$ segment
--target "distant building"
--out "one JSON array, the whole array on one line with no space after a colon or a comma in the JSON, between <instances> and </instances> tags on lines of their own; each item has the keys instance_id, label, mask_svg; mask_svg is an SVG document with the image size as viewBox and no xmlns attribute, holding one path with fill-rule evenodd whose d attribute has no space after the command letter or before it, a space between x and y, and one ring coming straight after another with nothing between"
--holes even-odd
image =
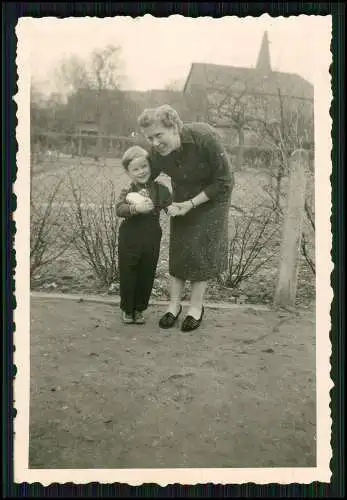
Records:
<instances>
[{"instance_id":1,"label":"distant building","mask_svg":"<svg viewBox=\"0 0 347 500\"><path fill-rule=\"evenodd\" d=\"M183 119L189 119L189 110L187 109L182 91L159 89L144 91L118 90L108 90L103 92L102 97L97 97L97 92L93 89L81 89L70 97L67 108L72 130L76 133L81 133L82 129L88 134L93 135L99 128L102 135L130 136L131 132L137 129L137 117L145 108L158 106L162 104L171 104L181 114Z\"/></svg>"},{"instance_id":2,"label":"distant building","mask_svg":"<svg viewBox=\"0 0 347 500\"><path fill-rule=\"evenodd\" d=\"M136 107L136 117L146 108L152 108L160 106L164 104L168 104L175 108L181 117L183 121L190 121L191 113L186 101L185 97L181 90L171 89L154 89L146 91L124 91L125 95L133 102Z\"/></svg>"},{"instance_id":3,"label":"distant building","mask_svg":"<svg viewBox=\"0 0 347 500\"><path fill-rule=\"evenodd\" d=\"M251 143L256 141L250 126L250 120L255 118L268 122L278 119L281 101L284 110L292 112L298 111L301 116L313 117L313 107L314 89L312 84L297 74L272 71L268 35L265 31L255 68L227 66L201 63L192 63L183 91L184 94L193 114L192 119L200 121L207 121L214 125L229 144Z\"/></svg>"}]
</instances>

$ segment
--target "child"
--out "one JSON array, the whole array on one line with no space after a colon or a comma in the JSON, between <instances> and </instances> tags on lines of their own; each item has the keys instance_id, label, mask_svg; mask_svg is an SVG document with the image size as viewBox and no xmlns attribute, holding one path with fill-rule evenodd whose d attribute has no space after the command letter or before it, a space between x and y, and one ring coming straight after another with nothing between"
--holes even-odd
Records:
<instances>
[{"instance_id":1,"label":"child","mask_svg":"<svg viewBox=\"0 0 347 500\"><path fill-rule=\"evenodd\" d=\"M120 226L118 240L118 254L122 318L124 323L131 323L144 324L143 312L147 309L153 285L158 261L162 234L159 218L161 209L165 210L171 203L171 193L166 187L150 179L151 172L146 150L138 146L133 146L124 153L122 160L122 164L132 182L129 188L121 190L116 209L117 216L124 219Z\"/></svg>"}]
</instances>

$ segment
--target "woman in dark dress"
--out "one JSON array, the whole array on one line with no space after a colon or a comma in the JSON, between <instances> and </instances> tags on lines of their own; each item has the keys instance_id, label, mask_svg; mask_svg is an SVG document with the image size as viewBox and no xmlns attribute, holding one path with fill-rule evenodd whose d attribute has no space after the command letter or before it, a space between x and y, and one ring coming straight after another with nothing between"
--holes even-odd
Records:
<instances>
[{"instance_id":1,"label":"woman in dark dress","mask_svg":"<svg viewBox=\"0 0 347 500\"><path fill-rule=\"evenodd\" d=\"M183 124L177 112L167 104L157 108L144 110L138 120L140 128L151 145L149 156L154 179L162 172L168 175L171 179L173 191L173 203L168 210L170 216L170 229L169 271L172 278L169 308L158 324L163 328L169 328L174 325L182 310L181 301L185 281L191 281L190 307L182 324L182 331L192 331L200 325L204 313L203 300L208 280L217 277L220 272L224 246L227 240L228 218L230 199L234 183L234 179L228 157L215 130L206 123Z\"/></svg>"}]
</instances>

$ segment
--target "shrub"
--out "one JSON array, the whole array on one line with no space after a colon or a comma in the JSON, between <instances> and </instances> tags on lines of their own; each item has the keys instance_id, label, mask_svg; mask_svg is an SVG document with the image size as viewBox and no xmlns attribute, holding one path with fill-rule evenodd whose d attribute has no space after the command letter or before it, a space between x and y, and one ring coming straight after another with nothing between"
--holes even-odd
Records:
<instances>
[{"instance_id":1,"label":"shrub","mask_svg":"<svg viewBox=\"0 0 347 500\"><path fill-rule=\"evenodd\" d=\"M315 267L315 252L314 248L315 238L315 223L314 200L314 176L309 174L307 181L306 196L304 210L304 219L301 243L301 253L314 276L316 272ZM276 218L279 223L283 224L284 219L287 194L283 186L283 181L288 181L288 176L284 176L279 187L275 182L269 183L265 190L269 197L269 207L272 207Z\"/></svg>"},{"instance_id":2,"label":"shrub","mask_svg":"<svg viewBox=\"0 0 347 500\"><path fill-rule=\"evenodd\" d=\"M244 211L240 214L234 216L234 231L230 238L228 252L228 266L227 270L222 277L223 284L228 287L233 288L237 288L242 283L255 275L277 254L279 242L279 226L274 217L274 211L261 204L253 208L248 212Z\"/></svg>"},{"instance_id":3,"label":"shrub","mask_svg":"<svg viewBox=\"0 0 347 500\"><path fill-rule=\"evenodd\" d=\"M115 192L112 184L110 189L106 189L100 204L98 205L83 203L81 189L76 187L70 177L73 199L70 219L75 235L73 242L74 246L81 258L85 261L102 285L110 285L118 280L118 232L119 222L116 212L116 203Z\"/></svg>"},{"instance_id":4,"label":"shrub","mask_svg":"<svg viewBox=\"0 0 347 500\"><path fill-rule=\"evenodd\" d=\"M58 259L64 254L71 245L74 236L65 229L67 224L65 207L63 201L58 199L58 194L64 179L60 179L53 187L48 195L45 203L36 202L31 198L30 205L31 209L30 220L30 272L31 280L38 279L38 274L44 268Z\"/></svg>"}]
</instances>

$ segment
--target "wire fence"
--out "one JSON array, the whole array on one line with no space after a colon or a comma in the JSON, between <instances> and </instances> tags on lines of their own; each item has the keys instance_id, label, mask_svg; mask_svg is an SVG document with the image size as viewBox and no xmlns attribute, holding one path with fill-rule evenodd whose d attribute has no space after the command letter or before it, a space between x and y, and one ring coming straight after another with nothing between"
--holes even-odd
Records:
<instances>
[{"instance_id":1,"label":"wire fence","mask_svg":"<svg viewBox=\"0 0 347 500\"><path fill-rule=\"evenodd\" d=\"M49 132L32 133L31 164L31 200L35 203L45 204L49 194L57 183L62 180L58 195L59 199L55 201L68 207L73 200L72 187L80 191L82 198L82 205L90 206L98 205L105 196L112 191L117 195L128 182L128 177L121 165L120 157L129 146L136 144L146 145L141 136L133 137L104 136L92 137L87 134L77 135ZM247 181L247 188L243 190L240 206L247 206L249 194L251 203L256 198L264 195L262 184L266 182L274 182L273 172L281 161L279 152L272 149L246 145L242 147L243 151L243 170L251 169L254 173L249 175ZM309 185L312 189L314 183L313 174L313 149L310 150L311 171ZM238 155L240 146L228 146L228 151L232 158ZM161 175L161 180L171 189L170 179L165 175ZM98 155L95 149L98 142Z\"/></svg>"},{"instance_id":2,"label":"wire fence","mask_svg":"<svg viewBox=\"0 0 347 500\"><path fill-rule=\"evenodd\" d=\"M73 158L77 160L97 160L119 158L127 148L135 144L139 144L145 146L145 141L141 136L133 137L127 137L107 135L102 135L93 133L83 134L72 134L49 131L37 131L31 134L31 146L32 162L38 164L49 159L54 162L56 159Z\"/></svg>"},{"instance_id":3,"label":"wire fence","mask_svg":"<svg viewBox=\"0 0 347 500\"><path fill-rule=\"evenodd\" d=\"M64 160L73 159L75 163L89 163L97 161L101 164L106 164L115 159L120 158L127 148L136 144L145 148L149 146L140 134L130 137L107 135L102 135L94 133L82 134L73 134L50 131L34 131L31 135L31 160L32 166L38 170L42 170L41 164L45 163L46 171L48 167L46 163L53 163L58 159L64 161ZM242 162L255 167L261 167L265 166L269 168L274 162L280 161L281 154L281 150L276 150L272 147L267 147L251 144L240 145L227 143L221 135L221 139L228 153L233 161L242 155ZM310 143L304 147L309 150L311 163L313 160L313 147Z\"/></svg>"},{"instance_id":4,"label":"wire fence","mask_svg":"<svg viewBox=\"0 0 347 500\"><path fill-rule=\"evenodd\" d=\"M112 138L118 149L107 155L103 153L98 157L71 154L65 147L71 136L49 133L45 137L54 138L55 142L39 143L31 158L31 248L35 248L32 259L36 268L32 275L34 286L52 281L60 286L65 286L64 278L78 284L80 290L87 290L92 282L88 260L81 256L73 242L85 232L85 223L94 225L89 236L94 237L95 249L99 248L100 238L106 241L113 228L102 233L98 222L98 218L106 206L108 215L114 216L114 210L110 200L116 200L121 190L128 185L129 179L120 162L120 156L130 144L139 143L137 138ZM239 247L243 249L246 241L250 255L254 254L255 243L263 245L261 220L250 213L254 207L271 202L268 191L274 188L271 184L276 180L270 170L276 164L276 154L264 149L260 153L269 155L270 169L257 168L259 164L248 158L248 164L237 175L230 210L229 238L238 240ZM274 221L268 227L271 231L277 227L276 237L272 238L271 244L266 244L255 261L263 259L266 264L260 278L249 280L249 290L254 287L253 295L270 293L276 278L281 223ZM163 239L158 269L159 282L155 287L154 293L160 294L164 286L168 286L167 279L169 229L168 218L162 214ZM305 224L306 248L314 261L314 228L307 217ZM310 168L308 183L307 200L314 221L314 176ZM314 279L305 263L300 275L304 284L309 282L311 291L314 286ZM285 175L282 181L281 201L285 204L288 179ZM235 282L234 267L229 265L230 282ZM161 181L171 188L170 178L162 174ZM80 224L76 224L76 214L79 209L82 217ZM259 228L259 242L252 242L257 234ZM42 265L46 258L48 265Z\"/></svg>"}]
</instances>

